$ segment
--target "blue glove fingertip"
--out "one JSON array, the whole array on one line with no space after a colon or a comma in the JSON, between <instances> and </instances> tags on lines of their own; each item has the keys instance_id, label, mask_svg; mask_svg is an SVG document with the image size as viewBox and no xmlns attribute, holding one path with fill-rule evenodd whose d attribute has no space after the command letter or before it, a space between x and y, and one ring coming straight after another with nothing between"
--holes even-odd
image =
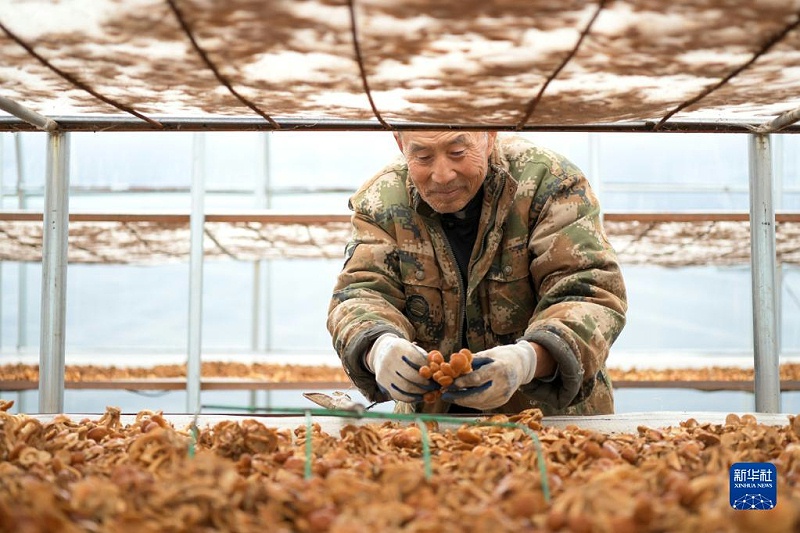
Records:
<instances>
[{"instance_id":1,"label":"blue glove fingertip","mask_svg":"<svg viewBox=\"0 0 800 533\"><path fill-rule=\"evenodd\" d=\"M407 378L401 373L398 371L396 371L395 374L406 382L411 383L416 386L422 388L428 392L436 389L441 386L432 379L427 379L427 382L424 386L416 382L413 382Z\"/></svg>"},{"instance_id":2,"label":"blue glove fingertip","mask_svg":"<svg viewBox=\"0 0 800 533\"><path fill-rule=\"evenodd\" d=\"M442 394L442 399L445 401L451 402L478 394L482 393L492 386L493 381L490 380L479 386L460 389L452 390L448 390Z\"/></svg>"},{"instance_id":3,"label":"blue glove fingertip","mask_svg":"<svg viewBox=\"0 0 800 533\"><path fill-rule=\"evenodd\" d=\"M392 382L391 386L394 390L402 394L411 398L413 402L419 402L423 401L423 395L411 393L401 389Z\"/></svg>"},{"instance_id":4,"label":"blue glove fingertip","mask_svg":"<svg viewBox=\"0 0 800 533\"><path fill-rule=\"evenodd\" d=\"M416 371L419 371L420 367L422 366L418 364L413 362L404 355L401 359L408 365Z\"/></svg>"},{"instance_id":5,"label":"blue glove fingertip","mask_svg":"<svg viewBox=\"0 0 800 533\"><path fill-rule=\"evenodd\" d=\"M494 358L484 357L479 357L472 360L472 369L475 370L494 362Z\"/></svg>"}]
</instances>

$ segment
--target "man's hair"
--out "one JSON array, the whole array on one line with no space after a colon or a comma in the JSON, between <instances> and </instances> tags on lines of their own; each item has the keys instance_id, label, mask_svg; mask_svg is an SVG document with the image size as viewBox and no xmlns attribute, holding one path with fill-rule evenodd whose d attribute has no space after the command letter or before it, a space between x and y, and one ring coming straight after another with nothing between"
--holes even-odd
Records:
<instances>
[{"instance_id":1,"label":"man's hair","mask_svg":"<svg viewBox=\"0 0 800 533\"><path fill-rule=\"evenodd\" d=\"M398 138L402 139L403 135L403 133L407 130L396 130L393 132ZM486 139L488 140L488 131L484 131L481 133L484 133ZM475 133L473 132L467 132L470 133Z\"/></svg>"}]
</instances>

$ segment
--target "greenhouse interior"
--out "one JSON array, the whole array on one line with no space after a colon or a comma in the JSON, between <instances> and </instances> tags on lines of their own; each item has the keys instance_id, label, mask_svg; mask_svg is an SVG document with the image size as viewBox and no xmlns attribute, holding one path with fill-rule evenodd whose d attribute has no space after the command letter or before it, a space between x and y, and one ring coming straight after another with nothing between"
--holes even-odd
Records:
<instances>
[{"instance_id":1,"label":"greenhouse interior","mask_svg":"<svg viewBox=\"0 0 800 533\"><path fill-rule=\"evenodd\" d=\"M290 1L100 0L7 0L0 11L0 435L0 531L124 532L128 531L425 532L659 532L800 531L800 120L800 4L790 0L759 3L713 0L671 3L618 0L547 2ZM624 327L612 334L592 320L577 327L609 342L602 350L613 408L584 411L578 397L557 409L530 398L531 374L507 393L525 397L527 408L471 407L456 385L500 366L492 354L524 343L542 365L541 345L528 336L486 347L459 329L471 366L446 383L426 377L440 399L405 402L374 367L378 335L357 355L372 388L353 375L346 350L335 339L331 302L349 267L365 200L354 201L391 164L416 181L414 152L398 149L405 139L468 139L497 131L496 147L513 138L584 175L600 206L596 224L617 258L625 295ZM403 320L432 319L411 304L416 294L400 280ZM526 266L532 287L541 263L531 256L537 231L529 226ZM589 395L602 378L583 374L583 353L568 347ZM431 366L439 364L420 338L401 339ZM569 365L556 355L555 383L567 382ZM447 350L442 364L453 365L461 352ZM526 323L532 332L543 319L528 313ZM453 312L468 319L467 296Z\"/></svg>"},{"instance_id":2,"label":"greenhouse interior","mask_svg":"<svg viewBox=\"0 0 800 533\"><path fill-rule=\"evenodd\" d=\"M186 362L190 305L188 220L158 232L126 222L141 243L134 245L122 228L110 227L114 213L148 215L190 213L194 150L203 149L199 157L205 178L205 209L208 217L270 211L348 217L347 201L359 185L396 156L397 147L390 133L380 132L338 132L71 133L69 210L72 215L106 213L109 221L73 222L87 241L69 255L65 342L66 366L95 365L131 366L178 365ZM753 369L752 302L748 254L729 259L733 246L727 243L719 257L707 258L709 243L697 235L685 242L664 242L670 256L657 259L627 234L614 235L614 214L744 213L748 212L747 135L541 132L520 134L570 157L589 176L603 206L610 236L622 261L632 312L607 361L613 371L709 367ZM287 256L272 257L280 243L261 251L237 243L219 221L206 223L217 227L206 231L202 302L202 359L216 361L340 365L325 324L333 284L342 265L347 229L334 234L338 242L303 235ZM6 222L2 275L2 354L7 363L39 364L41 277L41 260L21 261L42 222ZM3 211L42 211L45 174L46 134L2 133ZM670 389L620 388L616 393L616 412L653 411L754 410L754 392L737 390L706 391L683 388L677 379ZM186 410L185 390L153 391L65 389L64 411L91 413L113 404L128 412L143 409ZM800 354L800 273L796 261L780 263L780 361L791 364ZM796 135L776 135L773 140L773 166L776 170L776 210L797 211L800 205L800 149ZM302 391L207 391L210 404L215 396L243 405L303 407ZM38 412L38 391L34 388L13 393L19 412ZM800 392L788 390L780 395L786 412L800 411ZM169 238L183 239L171 255L157 252ZM713 221L699 222L699 234L708 233ZM750 251L745 227L744 249Z\"/></svg>"}]
</instances>

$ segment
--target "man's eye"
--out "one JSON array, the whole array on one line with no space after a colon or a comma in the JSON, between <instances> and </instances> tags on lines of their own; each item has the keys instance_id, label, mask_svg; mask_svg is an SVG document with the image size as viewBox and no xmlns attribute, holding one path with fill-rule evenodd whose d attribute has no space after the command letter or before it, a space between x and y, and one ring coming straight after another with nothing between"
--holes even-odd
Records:
<instances>
[{"instance_id":1,"label":"man's eye","mask_svg":"<svg viewBox=\"0 0 800 533\"><path fill-rule=\"evenodd\" d=\"M429 162L433 159L432 156L428 155L419 155L415 158L420 162L425 163Z\"/></svg>"},{"instance_id":2,"label":"man's eye","mask_svg":"<svg viewBox=\"0 0 800 533\"><path fill-rule=\"evenodd\" d=\"M466 154L466 150L457 150L451 152L451 157L461 157L465 155Z\"/></svg>"}]
</instances>

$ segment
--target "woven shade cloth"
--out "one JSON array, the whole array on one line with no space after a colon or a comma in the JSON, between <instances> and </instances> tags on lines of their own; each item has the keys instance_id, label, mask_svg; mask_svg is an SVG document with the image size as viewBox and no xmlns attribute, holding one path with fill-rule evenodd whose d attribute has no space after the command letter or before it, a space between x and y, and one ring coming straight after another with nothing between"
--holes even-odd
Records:
<instances>
[{"instance_id":1,"label":"woven shade cloth","mask_svg":"<svg viewBox=\"0 0 800 533\"><path fill-rule=\"evenodd\" d=\"M3 0L0 15L0 95L59 122L64 129L187 129L186 119L204 120L201 129L317 127L321 125L392 127L404 124L441 124L519 129L558 126L586 129L602 125L668 130L670 124L693 123L696 130L717 131L730 121L758 126L800 106L800 6L796 0L591 1L381 0L227 0L223 2L207 0ZM0 112L0 130L30 128L16 118Z\"/></svg>"}]
</instances>

